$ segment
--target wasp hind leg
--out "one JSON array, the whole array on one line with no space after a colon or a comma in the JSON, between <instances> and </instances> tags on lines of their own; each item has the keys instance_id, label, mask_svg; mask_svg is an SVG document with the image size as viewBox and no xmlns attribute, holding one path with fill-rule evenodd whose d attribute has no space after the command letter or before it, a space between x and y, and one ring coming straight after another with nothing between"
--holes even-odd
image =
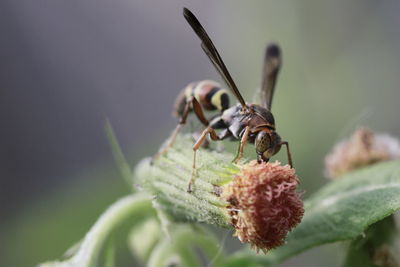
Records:
<instances>
[{"instance_id":1,"label":"wasp hind leg","mask_svg":"<svg viewBox=\"0 0 400 267\"><path fill-rule=\"evenodd\" d=\"M187 100L183 113L178 124L168 139L168 140L165 145L161 147L159 151L152 157L152 162L157 159L168 151L168 149L172 147L176 140L176 138L178 134L181 129L186 123L187 118L192 106L196 115L201 122L207 127L209 123L207 119L206 119L199 103L194 97L192 97Z\"/></svg>"}]
</instances>

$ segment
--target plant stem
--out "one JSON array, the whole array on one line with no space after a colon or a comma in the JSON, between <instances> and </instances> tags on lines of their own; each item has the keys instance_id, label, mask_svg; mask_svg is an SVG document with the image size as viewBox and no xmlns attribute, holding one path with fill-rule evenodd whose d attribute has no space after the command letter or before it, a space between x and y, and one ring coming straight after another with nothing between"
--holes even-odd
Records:
<instances>
[{"instance_id":1,"label":"plant stem","mask_svg":"<svg viewBox=\"0 0 400 267\"><path fill-rule=\"evenodd\" d=\"M45 263L41 265L41 267L64 266L84 266L89 267L94 266L98 266L97 260L110 234L123 223L128 221L132 222L132 226L151 215L155 215L149 196L142 194L136 194L127 196L119 200L108 208L100 217L88 233L87 233L76 254L66 261Z\"/></svg>"},{"instance_id":2,"label":"plant stem","mask_svg":"<svg viewBox=\"0 0 400 267\"><path fill-rule=\"evenodd\" d=\"M153 251L147 266L152 267L159 267L166 266L175 262L181 262L181 266L200 266L198 258L195 248L200 248L209 261L209 266L223 266L224 260L224 256L219 245L217 240L209 232L202 228L193 229L188 225L176 225L176 227L173 231L173 237L171 241L169 238L164 238Z\"/></svg>"},{"instance_id":3,"label":"plant stem","mask_svg":"<svg viewBox=\"0 0 400 267\"><path fill-rule=\"evenodd\" d=\"M371 266L398 266L395 262L395 260L389 249L394 237L396 234L396 227L393 215L390 215L384 219L370 226L366 231L364 235L351 242L348 251L344 266L346 267L355 266L364 266L366 267ZM385 254L383 259L376 259L379 257L378 253ZM375 262L377 261L382 261L381 264Z\"/></svg>"}]
</instances>

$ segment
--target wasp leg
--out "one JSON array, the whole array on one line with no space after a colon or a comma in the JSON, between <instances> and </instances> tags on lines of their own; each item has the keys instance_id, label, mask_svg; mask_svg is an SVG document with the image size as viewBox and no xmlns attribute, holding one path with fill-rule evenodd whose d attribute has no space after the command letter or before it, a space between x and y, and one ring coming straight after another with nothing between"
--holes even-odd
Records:
<instances>
[{"instance_id":1,"label":"wasp leg","mask_svg":"<svg viewBox=\"0 0 400 267\"><path fill-rule=\"evenodd\" d=\"M193 157L192 170L190 179L188 183L188 187L187 192L191 193L193 190L192 188L195 181L196 175L196 153L206 139L207 135L209 134L212 140L220 140L219 136L218 136L213 128L209 126L204 130L199 138L196 142L193 147Z\"/></svg>"},{"instance_id":2,"label":"wasp leg","mask_svg":"<svg viewBox=\"0 0 400 267\"><path fill-rule=\"evenodd\" d=\"M168 139L167 143L152 157L152 162L157 159L162 155L167 152L170 147L174 144L177 136L182 127L186 124L186 122L188 115L191 110L191 106L193 109L196 115L201 122L206 126L208 126L209 122L208 121L205 117L200 104L194 97L190 97L187 101L182 115L178 124Z\"/></svg>"},{"instance_id":3,"label":"wasp leg","mask_svg":"<svg viewBox=\"0 0 400 267\"><path fill-rule=\"evenodd\" d=\"M291 154L289 147L289 145L287 141L284 141L279 144L281 145L286 145L287 151L287 155L289 164L291 168L293 168L293 164Z\"/></svg>"},{"instance_id":4,"label":"wasp leg","mask_svg":"<svg viewBox=\"0 0 400 267\"><path fill-rule=\"evenodd\" d=\"M192 97L191 100L192 98L191 102L193 107L194 113L195 113L197 117L204 126L209 126L209 122L206 118L203 111L201 106L199 102L198 102L196 98Z\"/></svg>"},{"instance_id":5,"label":"wasp leg","mask_svg":"<svg viewBox=\"0 0 400 267\"><path fill-rule=\"evenodd\" d=\"M235 157L232 162L235 163L237 163L243 156L244 149L247 143L248 138L250 131L250 127L248 126L246 126L245 130L241 139L239 146L238 151Z\"/></svg>"}]
</instances>

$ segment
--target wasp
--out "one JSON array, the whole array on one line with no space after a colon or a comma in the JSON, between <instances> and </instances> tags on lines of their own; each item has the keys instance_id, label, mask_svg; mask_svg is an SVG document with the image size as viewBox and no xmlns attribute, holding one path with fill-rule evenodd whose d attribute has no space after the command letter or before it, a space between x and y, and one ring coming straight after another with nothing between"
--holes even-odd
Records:
<instances>
[{"instance_id":1,"label":"wasp","mask_svg":"<svg viewBox=\"0 0 400 267\"><path fill-rule=\"evenodd\" d=\"M173 110L172 115L179 118L179 122L167 142L157 154L153 156L153 160L157 158L168 150L168 148L172 146L175 141L176 137L180 130L186 123L187 117L193 110L201 123L206 127L210 124L204 115L203 110L214 111L218 109L221 115L225 110L229 108L229 98L228 91L222 88L220 84L214 81L208 80L204 80L202 81L194 82L189 84L184 88L181 91L176 98Z\"/></svg>"},{"instance_id":2,"label":"wasp","mask_svg":"<svg viewBox=\"0 0 400 267\"><path fill-rule=\"evenodd\" d=\"M229 108L229 100L226 89L222 89L215 81L205 81L189 84L178 96L175 105L174 112L180 119L179 123L171 135L166 146L154 156L157 157L166 151L173 143L182 126L186 123L187 115L193 111L205 128L193 146L193 164L191 176L188 185L188 192L192 192L196 174L196 153L208 136L215 141L228 139L240 141L237 153L232 162L238 162L243 156L244 149L248 142L254 143L258 162L268 162L271 157L280 151L282 145L286 146L289 166L293 167L291 155L288 142L282 140L276 130L274 117L270 110L277 78L282 62L281 52L278 44L271 44L267 46L265 54L262 81L260 91L261 104L252 104L246 103L237 87L221 57L207 33L193 13L185 7L182 14L201 41L201 47L239 103ZM219 110L220 114L208 120L204 114L203 109L210 110ZM215 130L220 130L218 134Z\"/></svg>"}]
</instances>

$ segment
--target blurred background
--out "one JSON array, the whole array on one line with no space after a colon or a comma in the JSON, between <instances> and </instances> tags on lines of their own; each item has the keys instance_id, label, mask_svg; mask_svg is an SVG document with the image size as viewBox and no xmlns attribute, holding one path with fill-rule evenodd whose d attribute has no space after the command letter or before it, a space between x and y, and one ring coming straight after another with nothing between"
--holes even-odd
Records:
<instances>
[{"instance_id":1,"label":"blurred background","mask_svg":"<svg viewBox=\"0 0 400 267\"><path fill-rule=\"evenodd\" d=\"M251 102L261 81L261 72L264 49L267 42L274 41L281 45L284 60L273 104L273 110L280 135L290 143L294 161L306 197L327 182L323 175L323 159L333 145L361 125L399 137L400 65L400 1L252 1L170 1L121 0L53 1L47 0L25 1L1 0L0 8L0 266L31 266L44 261L59 258L71 245L80 240L106 207L131 190L119 176L111 155L103 127L106 116L111 121L120 143L132 166L141 158L154 154L176 124L176 120L169 115L177 93L189 82L205 79L221 80L200 47L200 42L182 17L182 7L187 6L197 15L214 41L245 99ZM338 244L312 250L281 265L316 266L337 266L340 261ZM286 163L285 152L276 157ZM253 149L248 147L248 156L254 157Z\"/></svg>"}]
</instances>

